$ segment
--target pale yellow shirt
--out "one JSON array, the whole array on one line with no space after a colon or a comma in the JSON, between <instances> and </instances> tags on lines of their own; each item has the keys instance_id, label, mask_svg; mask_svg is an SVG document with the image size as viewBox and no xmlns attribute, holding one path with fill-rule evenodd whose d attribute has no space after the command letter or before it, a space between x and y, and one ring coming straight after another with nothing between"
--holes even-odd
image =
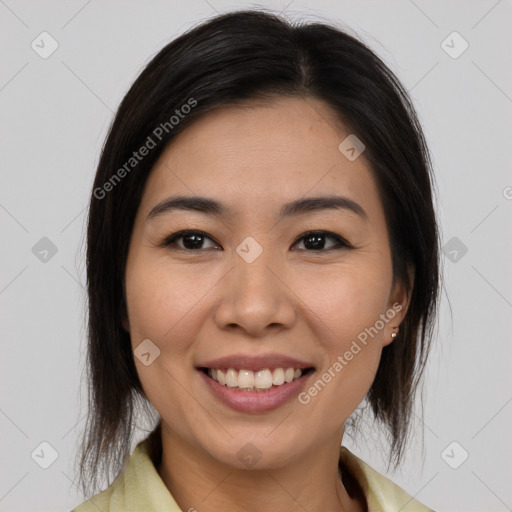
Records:
<instances>
[{"instance_id":1,"label":"pale yellow shirt","mask_svg":"<svg viewBox=\"0 0 512 512\"><path fill-rule=\"evenodd\" d=\"M188 512L181 510L160 477L148 453L148 438L138 444L124 469L106 490L94 496L77 507L71 512ZM344 447L340 448L340 458L345 466L356 479L363 490L368 506L368 512L433 512L432 510L418 502L390 480L380 474Z\"/></svg>"}]
</instances>

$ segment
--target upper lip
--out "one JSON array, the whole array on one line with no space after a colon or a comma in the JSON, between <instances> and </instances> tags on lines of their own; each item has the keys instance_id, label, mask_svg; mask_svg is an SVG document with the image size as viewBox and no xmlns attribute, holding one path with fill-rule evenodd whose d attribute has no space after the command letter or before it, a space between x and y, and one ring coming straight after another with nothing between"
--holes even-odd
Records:
<instances>
[{"instance_id":1,"label":"upper lip","mask_svg":"<svg viewBox=\"0 0 512 512\"><path fill-rule=\"evenodd\" d=\"M279 354L269 354L258 356L253 356L240 354L238 355L225 356L212 360L210 360L198 365L198 368L222 369L226 368L241 369L256 371L267 369L284 368L304 369L314 367L311 363Z\"/></svg>"}]
</instances>

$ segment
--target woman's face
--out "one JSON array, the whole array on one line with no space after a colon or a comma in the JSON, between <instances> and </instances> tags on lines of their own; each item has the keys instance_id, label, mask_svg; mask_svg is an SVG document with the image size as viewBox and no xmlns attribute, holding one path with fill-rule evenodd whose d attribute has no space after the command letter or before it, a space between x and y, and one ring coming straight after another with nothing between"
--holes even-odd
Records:
<instances>
[{"instance_id":1,"label":"woman's face","mask_svg":"<svg viewBox=\"0 0 512 512\"><path fill-rule=\"evenodd\" d=\"M131 335L136 367L145 393L162 418L164 433L192 451L242 469L257 460L259 469L277 467L342 439L344 423L366 395L377 371L382 347L392 341L391 333L405 315L407 299L403 287L392 282L391 254L383 208L365 157L350 150L349 140L339 148L351 131L345 131L331 110L319 100L286 98L265 105L256 102L249 108L229 107L208 114L185 129L163 153L149 177L136 218L126 267L127 315L124 324ZM165 201L179 196L187 199L171 208ZM171 234L190 229L188 233L165 245ZM255 385L262 391L240 391L238 385L246 389ZM330 203L317 198L339 199Z\"/></svg>"}]
</instances>

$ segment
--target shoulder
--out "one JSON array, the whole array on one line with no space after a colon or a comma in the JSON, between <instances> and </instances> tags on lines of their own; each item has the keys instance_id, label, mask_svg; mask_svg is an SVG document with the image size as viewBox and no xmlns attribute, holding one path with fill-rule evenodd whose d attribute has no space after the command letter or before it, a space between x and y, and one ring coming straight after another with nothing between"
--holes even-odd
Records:
<instances>
[{"instance_id":1,"label":"shoulder","mask_svg":"<svg viewBox=\"0 0 512 512\"><path fill-rule=\"evenodd\" d=\"M125 494L126 485L125 485L127 474L131 472L131 467L133 464L134 455L132 455L129 465L125 467L113 482L103 491L91 497L75 508L70 512L115 512L119 510L129 510L125 505L126 492Z\"/></svg>"},{"instance_id":2,"label":"shoulder","mask_svg":"<svg viewBox=\"0 0 512 512\"><path fill-rule=\"evenodd\" d=\"M108 489L98 494L84 502L72 510L71 512L89 512L108 511L109 509L110 498L111 492L111 488L109 487Z\"/></svg>"},{"instance_id":3,"label":"shoulder","mask_svg":"<svg viewBox=\"0 0 512 512\"><path fill-rule=\"evenodd\" d=\"M150 447L148 438L138 444L126 465L117 477L106 490L90 498L70 512L139 512L143 510L150 510L156 512L181 512L178 506L160 477L151 459L149 451Z\"/></svg>"},{"instance_id":4,"label":"shoulder","mask_svg":"<svg viewBox=\"0 0 512 512\"><path fill-rule=\"evenodd\" d=\"M434 512L432 509L420 503L389 479L376 471L346 448L342 446L340 450L340 464L347 468L360 485L368 504L368 512L395 512L399 510L402 512Z\"/></svg>"}]
</instances>

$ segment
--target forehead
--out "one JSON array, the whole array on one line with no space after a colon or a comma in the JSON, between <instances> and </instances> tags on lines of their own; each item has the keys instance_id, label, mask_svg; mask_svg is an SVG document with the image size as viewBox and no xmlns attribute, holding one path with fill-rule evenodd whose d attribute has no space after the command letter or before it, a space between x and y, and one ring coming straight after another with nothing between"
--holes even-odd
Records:
<instances>
[{"instance_id":1,"label":"forehead","mask_svg":"<svg viewBox=\"0 0 512 512\"><path fill-rule=\"evenodd\" d=\"M206 114L190 125L169 144L153 168L146 187L141 208L146 214L152 206L172 194L179 193L214 197L228 203L232 210L242 213L249 209L255 212L263 208L267 211L271 208L279 209L282 204L306 196L341 194L359 202L368 212L378 216L382 211L375 182L363 154L351 162L340 150L338 145L350 135L350 130L327 105L317 99L281 98L269 103L255 102L246 106L234 106L224 107Z\"/></svg>"}]
</instances>

